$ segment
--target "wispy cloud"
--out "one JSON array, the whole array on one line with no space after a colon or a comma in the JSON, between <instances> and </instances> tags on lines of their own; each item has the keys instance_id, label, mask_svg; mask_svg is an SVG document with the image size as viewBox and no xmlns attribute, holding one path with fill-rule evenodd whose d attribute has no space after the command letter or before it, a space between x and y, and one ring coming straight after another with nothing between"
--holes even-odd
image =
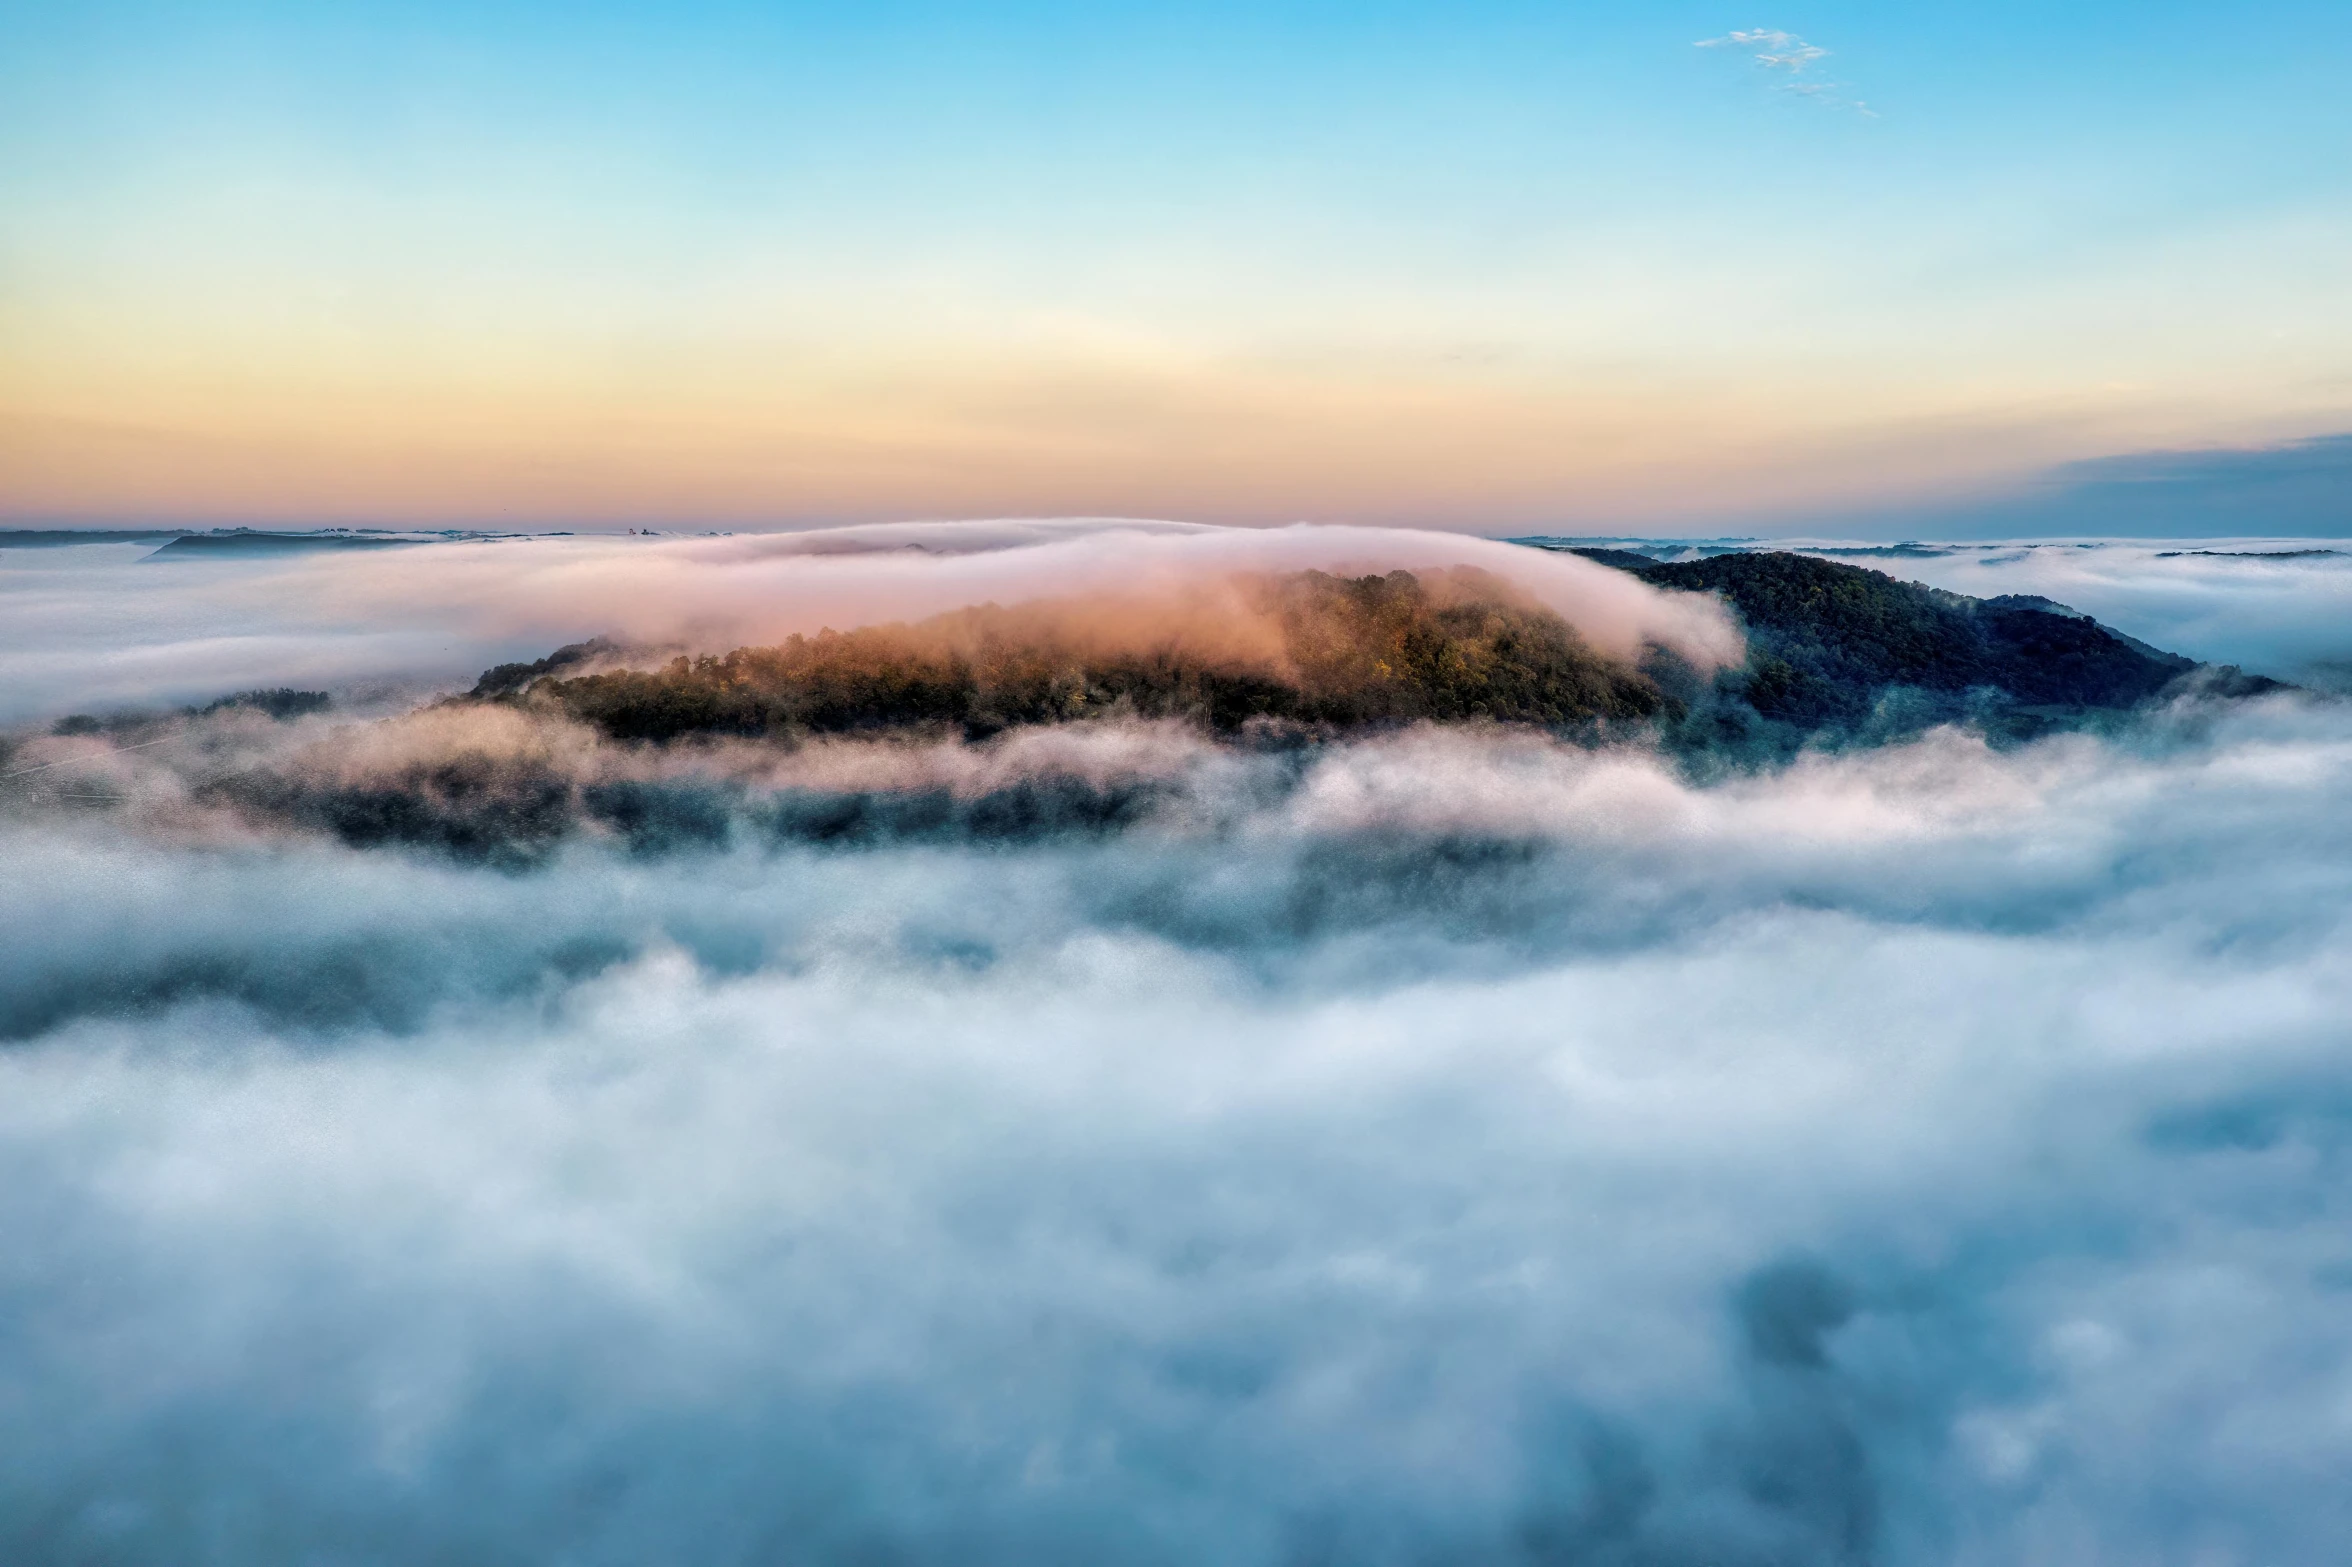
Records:
<instances>
[{"instance_id":1,"label":"wispy cloud","mask_svg":"<svg viewBox=\"0 0 2352 1567\"><path fill-rule=\"evenodd\" d=\"M1802 72L1831 52L1786 31L1768 29L1734 30L1721 37L1700 41L1695 47L1708 48L1737 48L1753 50L1753 59L1766 68Z\"/></svg>"},{"instance_id":2,"label":"wispy cloud","mask_svg":"<svg viewBox=\"0 0 2352 1567\"><path fill-rule=\"evenodd\" d=\"M1829 107L1852 110L1866 117L1878 117L1862 99L1852 96L1849 84L1813 77L1799 80L1832 52L1786 30L1758 28L1733 31L1721 36L1699 41L1693 46L1704 49L1731 49L1747 52L1757 68L1791 78L1775 84L1778 90L1793 93Z\"/></svg>"}]
</instances>

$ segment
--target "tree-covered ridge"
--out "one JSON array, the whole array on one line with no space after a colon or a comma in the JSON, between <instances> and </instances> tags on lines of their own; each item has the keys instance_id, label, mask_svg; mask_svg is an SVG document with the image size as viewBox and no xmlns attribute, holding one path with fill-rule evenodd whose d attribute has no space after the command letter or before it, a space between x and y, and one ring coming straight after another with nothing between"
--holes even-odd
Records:
<instances>
[{"instance_id":1,"label":"tree-covered ridge","mask_svg":"<svg viewBox=\"0 0 2352 1567\"><path fill-rule=\"evenodd\" d=\"M1578 551L1664 588L1718 592L1738 611L1750 638L1749 664L1735 682L1738 695L1767 719L1809 730L1859 722L1894 687L1954 699L1973 692L1997 693L2019 709L2111 710L2135 707L2199 666L2194 661L2147 647L2058 606L2018 599L1981 600L1897 580L1875 570L1783 552L1736 553L1668 565L1618 551Z\"/></svg>"},{"instance_id":2,"label":"tree-covered ridge","mask_svg":"<svg viewBox=\"0 0 2352 1567\"><path fill-rule=\"evenodd\" d=\"M564 653L545 672L514 665L486 674L476 694L550 706L622 739L665 740L688 734L792 735L916 728L987 734L1009 727L1113 714L1191 719L1227 732L1255 719L1348 726L1419 719L1559 723L1651 718L1671 705L1649 677L1596 654L1567 622L1481 572L1344 577L1312 571L1245 582L1249 614L1272 644L1247 654L1173 635L1162 639L1104 638L1032 608L974 607L924 621L792 637L780 645L670 661L665 668L563 676Z\"/></svg>"},{"instance_id":3,"label":"tree-covered ridge","mask_svg":"<svg viewBox=\"0 0 2352 1567\"><path fill-rule=\"evenodd\" d=\"M1346 578L1314 571L1242 580L1240 613L1256 637L1248 649L1189 633L1178 615L1165 635L1103 635L1100 623L1044 605L973 607L919 622L831 632L648 668L601 668L626 656L611 643L588 643L486 672L472 696L559 711L621 739L661 741L694 734L777 736L918 730L985 736L1011 727L1115 715L1186 719L1225 733L1258 719L1328 727L1480 718L1556 726L1643 719L1664 720L1667 743L1684 752L1772 755L1818 739L1880 739L1959 719L2014 739L2136 708L2200 667L2049 602L2016 598L1981 600L1897 580L1877 570L1790 553L1746 552L1669 565L1623 551L1582 551L1664 589L1717 593L1737 612L1749 635L1749 660L1709 685L1663 666L1647 674L1601 657L1566 622L1487 574L1468 570ZM2216 690L2243 695L2274 683L2211 671Z\"/></svg>"}]
</instances>

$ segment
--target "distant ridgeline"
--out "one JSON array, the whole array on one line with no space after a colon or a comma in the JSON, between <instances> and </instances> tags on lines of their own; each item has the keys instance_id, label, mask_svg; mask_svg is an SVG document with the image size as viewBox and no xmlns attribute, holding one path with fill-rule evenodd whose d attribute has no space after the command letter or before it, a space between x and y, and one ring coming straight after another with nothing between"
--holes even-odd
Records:
<instances>
[{"instance_id":1,"label":"distant ridgeline","mask_svg":"<svg viewBox=\"0 0 2352 1567\"><path fill-rule=\"evenodd\" d=\"M305 530L288 530L233 527L198 530L165 526L128 528L0 528L0 551L131 544L156 546L142 559L166 564L191 560L249 560L312 554L390 549L430 543L511 538L519 535L468 529L408 530L340 527Z\"/></svg>"},{"instance_id":2,"label":"distant ridgeline","mask_svg":"<svg viewBox=\"0 0 2352 1567\"><path fill-rule=\"evenodd\" d=\"M1055 617L989 605L931 618L629 669L627 650L601 639L486 672L469 698L555 709L621 739L663 741L690 735L788 736L907 730L957 731L976 738L1011 727L1114 715L1188 719L1229 734L1248 724L1324 728L1475 719L1609 732L1627 722L1653 723L1685 750L1745 745L1785 749L1815 738L1876 738L1961 719L2008 739L2135 708L2193 677L2218 695L2253 695L2278 683L2206 667L2129 639L2046 599L1976 599L1897 581L1877 571L1786 553L1737 553L1676 565L1617 550L1575 552L1664 588L1718 593L1736 610L1750 638L1747 664L1707 682L1667 655L1633 668L1600 656L1563 620L1487 574L1470 571L1340 578L1314 571L1257 580L1257 611L1279 632L1279 658L1217 657L1174 640L1157 649L1120 651L1067 631Z\"/></svg>"}]
</instances>

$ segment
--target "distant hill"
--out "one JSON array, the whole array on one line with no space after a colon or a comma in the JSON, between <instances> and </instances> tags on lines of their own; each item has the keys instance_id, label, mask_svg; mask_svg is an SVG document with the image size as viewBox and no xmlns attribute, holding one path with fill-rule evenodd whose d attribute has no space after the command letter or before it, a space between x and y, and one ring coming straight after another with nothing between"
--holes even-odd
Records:
<instances>
[{"instance_id":1,"label":"distant hill","mask_svg":"<svg viewBox=\"0 0 2352 1567\"><path fill-rule=\"evenodd\" d=\"M184 534L163 545L145 558L151 561L209 557L254 558L330 552L400 548L422 541L406 538L375 536L345 532L303 533L240 529Z\"/></svg>"},{"instance_id":2,"label":"distant hill","mask_svg":"<svg viewBox=\"0 0 2352 1567\"><path fill-rule=\"evenodd\" d=\"M78 529L74 528L0 528L0 550L68 547L107 544L156 543L170 539L182 530L167 528Z\"/></svg>"}]
</instances>

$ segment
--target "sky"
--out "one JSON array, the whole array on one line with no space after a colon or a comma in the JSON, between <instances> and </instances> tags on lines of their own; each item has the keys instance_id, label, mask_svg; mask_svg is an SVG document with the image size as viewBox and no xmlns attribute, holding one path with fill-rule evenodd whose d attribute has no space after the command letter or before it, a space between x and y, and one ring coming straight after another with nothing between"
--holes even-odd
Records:
<instances>
[{"instance_id":1,"label":"sky","mask_svg":"<svg viewBox=\"0 0 2352 1567\"><path fill-rule=\"evenodd\" d=\"M1229 522L1359 521L1465 530L2032 531L2344 532L2325 472L2284 519L2269 481L2211 500L2198 475L2310 465L2352 421L2352 109L2342 93L2352 37L2318 4L1724 8L1719 5L799 6L114 4L0 6L0 521L777 526L887 518L1117 515ZM2183 517L2044 504L2146 469L2165 477Z\"/></svg>"}]
</instances>

